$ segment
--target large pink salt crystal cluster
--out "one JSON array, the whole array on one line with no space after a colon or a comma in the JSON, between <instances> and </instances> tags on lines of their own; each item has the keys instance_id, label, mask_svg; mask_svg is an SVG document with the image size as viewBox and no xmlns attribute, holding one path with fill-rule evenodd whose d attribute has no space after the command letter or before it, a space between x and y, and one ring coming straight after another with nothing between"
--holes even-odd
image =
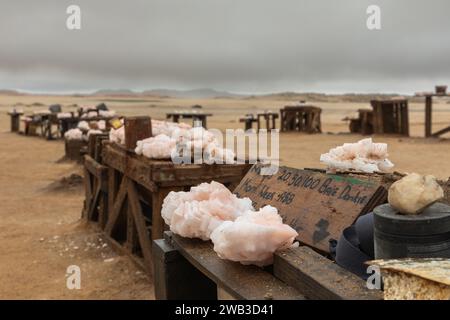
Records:
<instances>
[{"instance_id":1,"label":"large pink salt crystal cluster","mask_svg":"<svg viewBox=\"0 0 450 320\"><path fill-rule=\"evenodd\" d=\"M284 224L275 207L266 206L259 210L255 211L249 198L239 198L221 184L216 182L210 183L203 183L196 187L192 187L190 192L171 192L164 200L161 213L165 221L170 227L170 231L185 237L207 240L211 239L214 245L214 249L221 258L240 262L244 264L266 265L272 262L273 253L277 250L291 246L298 233L289 226Z\"/></svg>"},{"instance_id":2,"label":"large pink salt crystal cluster","mask_svg":"<svg viewBox=\"0 0 450 320\"><path fill-rule=\"evenodd\" d=\"M234 220L244 212L253 208L251 200L247 198L240 199L229 191L224 185L213 181L210 183L203 183L198 186L194 187L188 192L170 192L164 200L161 213L163 218L173 232L182 236L192 238L198 238L209 241L211 232L223 221Z\"/></svg>"},{"instance_id":3,"label":"large pink salt crystal cluster","mask_svg":"<svg viewBox=\"0 0 450 320\"><path fill-rule=\"evenodd\" d=\"M142 140L138 141L135 149L135 153L141 155L141 154L149 158L156 159L165 159L170 158L173 151L176 146L176 141L168 136L164 134L159 134L159 135Z\"/></svg>"},{"instance_id":4,"label":"large pink salt crystal cluster","mask_svg":"<svg viewBox=\"0 0 450 320\"><path fill-rule=\"evenodd\" d=\"M387 144L383 143L374 143L370 137L359 141L356 143L347 143L332 149L327 153L320 155L320 161L327 165L328 169L333 171L340 170L354 170L368 173L379 172L386 172L393 168L394 164L388 159Z\"/></svg>"},{"instance_id":5,"label":"large pink salt crystal cluster","mask_svg":"<svg viewBox=\"0 0 450 320\"><path fill-rule=\"evenodd\" d=\"M214 244L214 249L218 254L222 258L234 261L238 261L244 264L254 264L259 266L263 266L271 264L273 260L273 253L278 250L282 250L291 247L298 233L288 225L284 224L276 208L268 205L262 208L258 211L248 211L234 221L226 221L216 228L211 235L211 239Z\"/></svg>"}]
</instances>

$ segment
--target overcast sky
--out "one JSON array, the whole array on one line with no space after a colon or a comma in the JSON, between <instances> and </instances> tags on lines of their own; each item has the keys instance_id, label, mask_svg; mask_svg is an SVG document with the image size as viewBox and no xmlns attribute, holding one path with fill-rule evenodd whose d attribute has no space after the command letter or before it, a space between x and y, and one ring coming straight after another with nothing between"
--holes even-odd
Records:
<instances>
[{"instance_id":1,"label":"overcast sky","mask_svg":"<svg viewBox=\"0 0 450 320\"><path fill-rule=\"evenodd\" d=\"M116 1L104 0L27 0L0 0L0 89L15 89L43 92L82 92L105 88L126 88L138 90L157 88L188 89L207 87L238 92L312 91L321 92L396 92L407 93L432 89L435 84L450 84L450 1L446 0L233 0L141 0ZM66 27L66 9L71 3L81 6L82 30L69 32ZM381 6L382 31L369 31L366 26L366 9L371 3Z\"/></svg>"}]
</instances>

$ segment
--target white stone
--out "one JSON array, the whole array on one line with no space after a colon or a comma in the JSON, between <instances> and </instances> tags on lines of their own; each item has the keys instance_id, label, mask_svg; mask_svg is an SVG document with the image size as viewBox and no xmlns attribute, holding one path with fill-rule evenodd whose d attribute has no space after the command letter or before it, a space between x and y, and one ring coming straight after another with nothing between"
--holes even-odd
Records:
<instances>
[{"instance_id":1,"label":"white stone","mask_svg":"<svg viewBox=\"0 0 450 320\"><path fill-rule=\"evenodd\" d=\"M423 176L415 173L412 173L393 183L388 192L388 201L390 205L401 213L411 215L420 214L425 208L444 197L444 192L437 182L435 177L430 175Z\"/></svg>"}]
</instances>

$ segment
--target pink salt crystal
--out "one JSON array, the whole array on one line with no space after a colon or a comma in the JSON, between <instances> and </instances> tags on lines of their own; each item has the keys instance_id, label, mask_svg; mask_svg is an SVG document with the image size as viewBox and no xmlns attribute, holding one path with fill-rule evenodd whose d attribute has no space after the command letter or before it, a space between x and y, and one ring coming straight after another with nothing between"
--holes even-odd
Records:
<instances>
[{"instance_id":1,"label":"pink salt crystal","mask_svg":"<svg viewBox=\"0 0 450 320\"><path fill-rule=\"evenodd\" d=\"M274 251L281 250L290 247L298 234L294 229L283 223L276 208L270 206L266 206L258 211L248 211L243 215L239 216L235 221L226 221L219 226L211 233L210 237L214 245L214 249L221 258L240 262L243 264L254 264L260 266L268 265L272 263Z\"/></svg>"}]
</instances>

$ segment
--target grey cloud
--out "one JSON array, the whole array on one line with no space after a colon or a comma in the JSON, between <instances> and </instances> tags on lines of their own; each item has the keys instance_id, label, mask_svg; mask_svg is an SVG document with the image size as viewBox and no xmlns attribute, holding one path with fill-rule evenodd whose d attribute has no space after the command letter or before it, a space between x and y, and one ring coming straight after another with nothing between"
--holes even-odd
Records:
<instances>
[{"instance_id":1,"label":"grey cloud","mask_svg":"<svg viewBox=\"0 0 450 320\"><path fill-rule=\"evenodd\" d=\"M92 0L16 1L0 0L0 88L12 88L41 91L70 91L93 90L100 88L120 88L143 89L159 87L182 88L210 87L241 92L261 92L285 90L313 91L370 91L409 92L426 89L438 82L450 83L450 42L448 38L450 1L444 0L370 0L314 0L141 0L120 1ZM66 9L69 4L78 4L82 11L82 31L68 31L65 27ZM382 31L368 31L366 27L366 9L369 4L379 4L382 10Z\"/></svg>"}]
</instances>

